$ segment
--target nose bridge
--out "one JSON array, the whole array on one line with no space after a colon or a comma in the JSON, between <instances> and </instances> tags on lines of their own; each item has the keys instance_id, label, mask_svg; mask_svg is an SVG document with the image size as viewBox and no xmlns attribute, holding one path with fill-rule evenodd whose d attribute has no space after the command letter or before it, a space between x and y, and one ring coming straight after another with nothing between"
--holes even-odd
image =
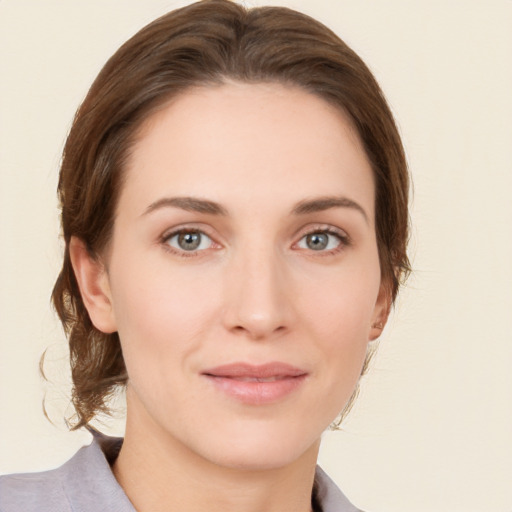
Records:
<instances>
[{"instance_id":1,"label":"nose bridge","mask_svg":"<svg viewBox=\"0 0 512 512\"><path fill-rule=\"evenodd\" d=\"M281 256L271 241L267 240L263 243L258 243L245 244L237 250L233 256L226 278L228 288L225 320L227 329L244 332L252 338L259 339L267 337L278 331L283 331L289 326L290 318L290 305L287 299L287 280L285 264Z\"/></svg>"}]
</instances>

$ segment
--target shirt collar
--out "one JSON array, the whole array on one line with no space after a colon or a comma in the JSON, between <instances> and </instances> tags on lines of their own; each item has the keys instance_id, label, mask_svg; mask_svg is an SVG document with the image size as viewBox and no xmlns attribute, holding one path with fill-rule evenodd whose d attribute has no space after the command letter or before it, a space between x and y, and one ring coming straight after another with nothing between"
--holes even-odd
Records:
<instances>
[{"instance_id":1,"label":"shirt collar","mask_svg":"<svg viewBox=\"0 0 512 512\"><path fill-rule=\"evenodd\" d=\"M123 439L104 435L96 431L91 430L93 437L93 442L88 446L81 448L74 457L61 467L62 471L63 485L72 510L78 512L94 510L108 510L112 512L136 512L133 506L112 473L111 465L115 460L122 445ZM318 465L315 474L315 483L319 503L323 512L362 512L353 506L332 480L325 473Z\"/></svg>"}]
</instances>

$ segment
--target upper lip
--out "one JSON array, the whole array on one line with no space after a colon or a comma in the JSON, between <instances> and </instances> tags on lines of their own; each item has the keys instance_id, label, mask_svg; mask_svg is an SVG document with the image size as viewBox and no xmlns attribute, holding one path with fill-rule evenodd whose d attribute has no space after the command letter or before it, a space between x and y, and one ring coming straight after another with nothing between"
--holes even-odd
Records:
<instances>
[{"instance_id":1,"label":"upper lip","mask_svg":"<svg viewBox=\"0 0 512 512\"><path fill-rule=\"evenodd\" d=\"M308 374L305 370L283 362L274 362L257 365L239 362L214 367L204 370L202 374L216 377L233 378L289 378L302 376Z\"/></svg>"}]
</instances>

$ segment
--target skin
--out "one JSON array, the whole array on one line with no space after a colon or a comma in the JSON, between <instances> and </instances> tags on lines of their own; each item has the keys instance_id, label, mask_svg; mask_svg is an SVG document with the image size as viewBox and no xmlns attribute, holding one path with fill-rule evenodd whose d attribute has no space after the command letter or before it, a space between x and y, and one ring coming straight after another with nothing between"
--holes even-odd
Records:
<instances>
[{"instance_id":1,"label":"skin","mask_svg":"<svg viewBox=\"0 0 512 512\"><path fill-rule=\"evenodd\" d=\"M94 325L104 332L119 332L129 377L127 389L127 425L124 445L114 467L114 473L138 511L160 511L179 504L180 510L310 511L310 497L321 434L344 408L358 381L369 341L381 334L374 324L386 322L390 302L381 280L374 220L374 185L371 166L346 115L310 93L277 84L229 84L192 89L175 99L144 123L129 160L110 245L100 263L90 258L80 240L72 239L71 256L84 300ZM246 403L222 391L202 374L206 369L233 362L260 364L280 361L301 369L307 374L296 389L277 400L262 404ZM174 197L191 197L218 203L225 215L195 211L170 204ZM185 228L205 233L197 250L185 251L174 231ZM328 197L345 198L340 204L317 206L301 213L291 212L304 202ZM313 245L310 233L319 233L327 247Z\"/></svg>"}]
</instances>

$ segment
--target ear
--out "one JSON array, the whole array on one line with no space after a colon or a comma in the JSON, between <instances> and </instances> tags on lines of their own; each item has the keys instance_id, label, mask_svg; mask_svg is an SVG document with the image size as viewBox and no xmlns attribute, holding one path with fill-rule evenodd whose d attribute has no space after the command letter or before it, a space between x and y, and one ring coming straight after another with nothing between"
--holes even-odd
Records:
<instances>
[{"instance_id":1,"label":"ear","mask_svg":"<svg viewBox=\"0 0 512 512\"><path fill-rule=\"evenodd\" d=\"M112 304L112 299L108 275L103 263L92 257L86 247L85 243L77 237L72 237L69 246L70 258L79 287L82 299L94 326L99 330L105 333L114 333L117 329Z\"/></svg>"},{"instance_id":2,"label":"ear","mask_svg":"<svg viewBox=\"0 0 512 512\"><path fill-rule=\"evenodd\" d=\"M369 340L372 341L380 337L389 317L392 301L390 286L386 283L382 281L373 314L369 336Z\"/></svg>"}]
</instances>

